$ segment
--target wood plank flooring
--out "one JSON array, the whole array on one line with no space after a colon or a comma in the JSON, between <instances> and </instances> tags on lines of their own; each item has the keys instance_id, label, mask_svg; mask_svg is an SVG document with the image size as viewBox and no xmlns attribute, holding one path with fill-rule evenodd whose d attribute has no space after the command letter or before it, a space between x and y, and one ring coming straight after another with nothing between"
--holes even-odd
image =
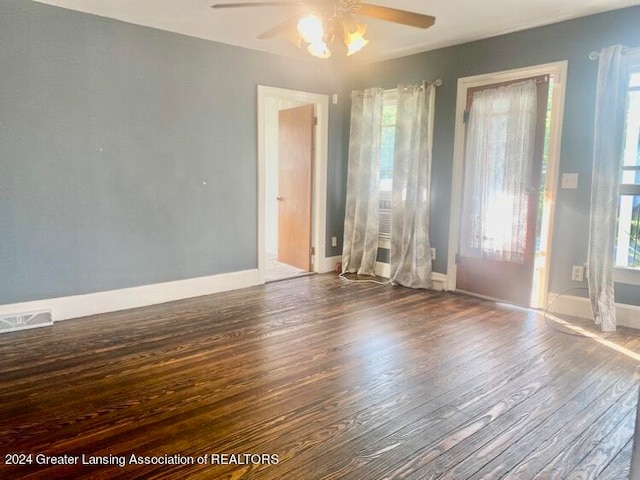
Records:
<instances>
[{"instance_id":1,"label":"wood plank flooring","mask_svg":"<svg viewBox=\"0 0 640 480\"><path fill-rule=\"evenodd\" d=\"M558 332L538 314L456 294L345 282L331 274L304 277L247 289L145 308L57 323L53 327L0 335L0 478L60 478L345 479L487 479L580 478L625 479L628 474L640 374L640 362L587 338ZM640 336L623 331L610 339L632 351L640 351ZM32 464L7 466L8 454L25 454ZM75 465L42 465L72 458ZM195 464L175 464L178 459Z\"/></svg>"}]
</instances>

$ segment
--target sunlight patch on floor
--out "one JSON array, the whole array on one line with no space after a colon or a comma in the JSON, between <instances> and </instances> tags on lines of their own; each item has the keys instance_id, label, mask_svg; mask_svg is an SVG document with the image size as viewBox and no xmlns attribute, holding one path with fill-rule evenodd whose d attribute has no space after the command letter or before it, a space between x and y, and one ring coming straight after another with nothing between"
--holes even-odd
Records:
<instances>
[{"instance_id":1,"label":"sunlight patch on floor","mask_svg":"<svg viewBox=\"0 0 640 480\"><path fill-rule=\"evenodd\" d=\"M579 326L570 323L550 313L546 313L545 317L549 320L554 322L580 335L591 339L606 347L614 350L640 362L640 354L636 353L609 340L596 333L591 332Z\"/></svg>"}]
</instances>

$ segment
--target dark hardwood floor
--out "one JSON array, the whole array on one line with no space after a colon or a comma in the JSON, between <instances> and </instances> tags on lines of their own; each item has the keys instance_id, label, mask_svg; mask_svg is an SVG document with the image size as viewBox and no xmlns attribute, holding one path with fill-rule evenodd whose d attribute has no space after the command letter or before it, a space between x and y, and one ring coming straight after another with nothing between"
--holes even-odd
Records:
<instances>
[{"instance_id":1,"label":"dark hardwood floor","mask_svg":"<svg viewBox=\"0 0 640 480\"><path fill-rule=\"evenodd\" d=\"M334 275L306 276L259 287L150 307L58 323L52 327L0 335L0 478L175 478L338 479L429 478L474 479L585 478L624 479L628 473L640 373L640 362L590 339L557 331L541 315L461 295L343 282ZM632 351L640 351L640 336L624 331L609 339ZM73 461L75 465L43 465L44 461ZM6 465L7 460L30 460L32 464ZM176 460L193 461L193 465L175 465ZM82 464L98 460L108 465Z\"/></svg>"}]
</instances>

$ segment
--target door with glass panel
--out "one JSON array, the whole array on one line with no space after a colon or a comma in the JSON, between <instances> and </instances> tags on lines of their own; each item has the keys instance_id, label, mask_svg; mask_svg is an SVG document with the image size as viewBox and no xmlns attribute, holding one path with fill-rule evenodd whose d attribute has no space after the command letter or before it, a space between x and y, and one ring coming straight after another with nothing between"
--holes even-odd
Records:
<instances>
[{"instance_id":1,"label":"door with glass panel","mask_svg":"<svg viewBox=\"0 0 640 480\"><path fill-rule=\"evenodd\" d=\"M525 306L530 306L534 272L536 232L540 199L540 189L548 102L549 76L541 76L468 89L465 117L466 129L461 222L457 263L456 288L461 291Z\"/></svg>"}]
</instances>

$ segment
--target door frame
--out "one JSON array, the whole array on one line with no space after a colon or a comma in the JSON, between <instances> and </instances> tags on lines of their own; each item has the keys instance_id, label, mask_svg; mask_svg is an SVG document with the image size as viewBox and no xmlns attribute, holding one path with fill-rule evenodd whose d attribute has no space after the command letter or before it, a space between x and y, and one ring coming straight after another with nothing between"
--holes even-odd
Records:
<instances>
[{"instance_id":1,"label":"door frame","mask_svg":"<svg viewBox=\"0 0 640 480\"><path fill-rule=\"evenodd\" d=\"M329 95L258 85L257 89L257 117L258 176L257 180L258 200L258 236L257 241L258 263L258 280L261 285L265 282L266 235L265 231L266 215L266 121L266 102L268 98L288 100L309 104L314 104L315 115L318 119L315 128L315 149L313 161L312 196L312 246L315 250L312 272L323 273L326 260L326 216L328 143Z\"/></svg>"},{"instance_id":2,"label":"door frame","mask_svg":"<svg viewBox=\"0 0 640 480\"><path fill-rule=\"evenodd\" d=\"M546 245L544 261L537 258L534 270L534 288L536 292L532 299L532 308L543 308L547 303L549 287L549 280L555 200L557 193L558 177L567 72L567 60L551 63L503 71L461 78L458 79L457 91L452 181L447 273L447 290L456 290L457 271L456 258L458 251L461 215L466 126L464 122L464 116L467 100L467 90L475 87L542 75L549 75L553 77L552 117L551 117L547 173L545 184L546 200L543 206L542 229L539 233L541 242Z\"/></svg>"}]
</instances>

